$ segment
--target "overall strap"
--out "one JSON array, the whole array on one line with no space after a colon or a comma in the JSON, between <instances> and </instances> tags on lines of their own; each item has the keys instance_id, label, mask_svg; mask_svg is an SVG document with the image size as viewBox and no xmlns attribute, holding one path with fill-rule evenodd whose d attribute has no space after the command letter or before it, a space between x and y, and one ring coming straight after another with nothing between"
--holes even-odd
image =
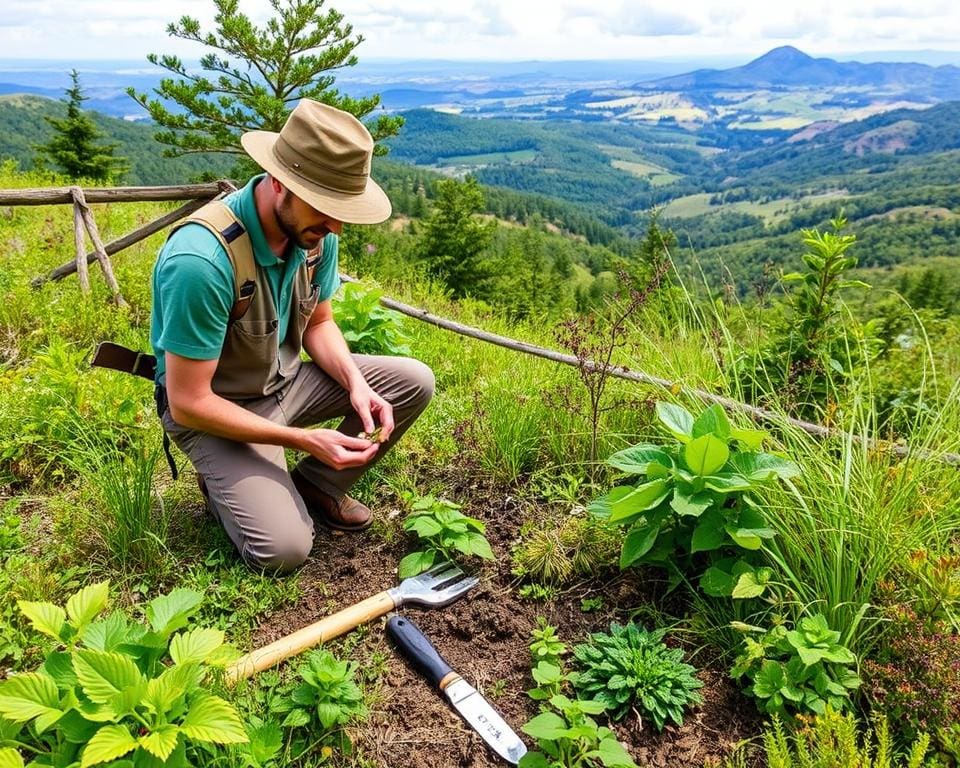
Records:
<instances>
[{"instance_id":1,"label":"overall strap","mask_svg":"<svg viewBox=\"0 0 960 768\"><path fill-rule=\"evenodd\" d=\"M233 267L235 279L236 297L228 320L232 323L242 318L249 308L256 292L256 265L251 242L248 232L229 206L220 200L213 200L188 217L177 223L176 230L188 223L196 223L205 227L218 239L225 249Z\"/></svg>"}]
</instances>

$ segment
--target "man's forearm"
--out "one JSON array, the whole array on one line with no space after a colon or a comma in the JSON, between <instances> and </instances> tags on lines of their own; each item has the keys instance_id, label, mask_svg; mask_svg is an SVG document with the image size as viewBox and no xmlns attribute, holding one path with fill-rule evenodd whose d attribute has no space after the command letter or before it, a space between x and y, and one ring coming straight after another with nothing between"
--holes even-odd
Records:
<instances>
[{"instance_id":1,"label":"man's forearm","mask_svg":"<svg viewBox=\"0 0 960 768\"><path fill-rule=\"evenodd\" d=\"M303 347L313 361L324 371L349 392L357 385L366 382L356 365L340 330L332 319L328 319L308 326L303 337Z\"/></svg>"},{"instance_id":2,"label":"man's forearm","mask_svg":"<svg viewBox=\"0 0 960 768\"><path fill-rule=\"evenodd\" d=\"M276 445L303 450L304 430L275 423L211 392L209 395L181 404L170 402L171 415L175 422L184 427L198 430L221 437L241 442Z\"/></svg>"}]
</instances>

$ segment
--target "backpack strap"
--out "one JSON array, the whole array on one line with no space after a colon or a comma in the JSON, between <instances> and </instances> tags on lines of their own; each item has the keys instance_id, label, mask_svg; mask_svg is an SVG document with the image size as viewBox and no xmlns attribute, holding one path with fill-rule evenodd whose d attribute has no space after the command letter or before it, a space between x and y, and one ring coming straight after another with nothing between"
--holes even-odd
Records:
<instances>
[{"instance_id":1,"label":"backpack strap","mask_svg":"<svg viewBox=\"0 0 960 768\"><path fill-rule=\"evenodd\" d=\"M173 231L189 223L197 223L207 228L219 241L226 251L234 271L236 292L234 304L230 313L229 322L233 323L242 318L249 308L256 292L256 264L249 235L245 228L228 205L220 200L212 200L190 216L178 222Z\"/></svg>"}]
</instances>

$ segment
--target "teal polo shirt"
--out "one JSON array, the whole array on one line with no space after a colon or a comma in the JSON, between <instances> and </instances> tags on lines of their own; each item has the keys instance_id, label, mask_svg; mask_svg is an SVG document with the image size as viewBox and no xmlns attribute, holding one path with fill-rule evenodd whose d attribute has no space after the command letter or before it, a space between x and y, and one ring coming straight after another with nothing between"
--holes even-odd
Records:
<instances>
[{"instance_id":1,"label":"teal polo shirt","mask_svg":"<svg viewBox=\"0 0 960 768\"><path fill-rule=\"evenodd\" d=\"M210 360L219 358L225 338L229 316L236 297L235 274L227 252L218 239L203 225L192 223L183 226L172 234L161 249L154 267L152 281L153 305L151 319L151 343L157 359L157 382L165 374L165 351L190 359ZM279 329L278 339L284 339L289 326L294 277L306 258L306 251L292 245L286 259L277 258L267 243L255 206L254 188L266 175L253 177L242 189L228 195L224 200L248 231L256 262L265 274L278 313ZM314 276L320 302L330 299L340 286L338 271L338 237L332 233L323 240L323 256Z\"/></svg>"}]
</instances>

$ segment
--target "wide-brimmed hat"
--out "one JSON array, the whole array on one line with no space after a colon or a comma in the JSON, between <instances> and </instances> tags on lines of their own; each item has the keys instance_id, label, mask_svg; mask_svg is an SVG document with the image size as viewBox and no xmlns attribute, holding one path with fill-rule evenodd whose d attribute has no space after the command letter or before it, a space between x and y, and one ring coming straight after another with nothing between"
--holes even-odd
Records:
<instances>
[{"instance_id":1,"label":"wide-brimmed hat","mask_svg":"<svg viewBox=\"0 0 960 768\"><path fill-rule=\"evenodd\" d=\"M298 197L317 210L346 223L370 224L382 222L391 216L391 203L383 190L369 177L374 144L372 137L364 125L351 114L313 100L303 99L291 113L281 132L253 131L242 134L241 144L251 158Z\"/></svg>"}]
</instances>

